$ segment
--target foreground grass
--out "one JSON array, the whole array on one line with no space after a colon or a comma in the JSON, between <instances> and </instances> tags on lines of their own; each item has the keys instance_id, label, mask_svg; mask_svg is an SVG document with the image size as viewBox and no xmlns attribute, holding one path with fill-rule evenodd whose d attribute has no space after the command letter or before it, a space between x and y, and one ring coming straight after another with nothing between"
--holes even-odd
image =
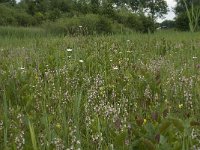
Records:
<instances>
[{"instance_id":1,"label":"foreground grass","mask_svg":"<svg viewBox=\"0 0 200 150\"><path fill-rule=\"evenodd\" d=\"M20 37L0 36L0 98L2 102L0 106L0 148L5 149L101 149L145 149L149 150L160 149L181 149L185 150L190 149L198 149L200 145L199 141L200 137L199 125L200 111L200 83L200 34L162 32L154 35L126 35L90 37L58 37L46 36Z\"/></svg>"}]
</instances>

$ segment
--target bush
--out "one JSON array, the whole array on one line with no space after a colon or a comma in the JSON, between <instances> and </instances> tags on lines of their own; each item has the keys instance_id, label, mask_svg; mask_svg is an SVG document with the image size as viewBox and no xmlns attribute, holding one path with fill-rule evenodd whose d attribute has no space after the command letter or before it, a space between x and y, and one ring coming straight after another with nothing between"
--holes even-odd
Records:
<instances>
[{"instance_id":1,"label":"bush","mask_svg":"<svg viewBox=\"0 0 200 150\"><path fill-rule=\"evenodd\" d=\"M15 13L14 10L6 6L1 4L0 7L0 25L5 25L3 26L8 25L12 24L10 25L16 25L17 23L17 21L14 16Z\"/></svg>"},{"instance_id":2,"label":"bush","mask_svg":"<svg viewBox=\"0 0 200 150\"><path fill-rule=\"evenodd\" d=\"M141 15L140 18L142 22L142 25L139 29L140 32L145 33L154 32L155 30L155 25L153 20L149 17L147 17L143 15Z\"/></svg>"},{"instance_id":3,"label":"bush","mask_svg":"<svg viewBox=\"0 0 200 150\"><path fill-rule=\"evenodd\" d=\"M178 15L175 22L176 26L176 28L182 31L189 31L189 21L186 13L181 13L183 14Z\"/></svg>"},{"instance_id":4,"label":"bush","mask_svg":"<svg viewBox=\"0 0 200 150\"><path fill-rule=\"evenodd\" d=\"M111 21L108 19L104 17L99 17L99 19L96 23L96 29L97 33L102 33L106 34L107 33L111 33L112 31Z\"/></svg>"},{"instance_id":5,"label":"bush","mask_svg":"<svg viewBox=\"0 0 200 150\"><path fill-rule=\"evenodd\" d=\"M136 31L140 31L141 29L142 24L142 20L140 20L139 16L138 16L134 14L131 14L127 17L126 22L126 26Z\"/></svg>"},{"instance_id":6,"label":"bush","mask_svg":"<svg viewBox=\"0 0 200 150\"><path fill-rule=\"evenodd\" d=\"M47 17L48 15L48 19L52 21L54 21L60 17L61 15L61 11L58 9L54 9L50 11L49 10Z\"/></svg>"},{"instance_id":7,"label":"bush","mask_svg":"<svg viewBox=\"0 0 200 150\"><path fill-rule=\"evenodd\" d=\"M33 22L34 18L26 13L22 13L24 12L16 14L16 16L15 17L17 21L17 25L27 27L25 26L29 26L33 25Z\"/></svg>"},{"instance_id":8,"label":"bush","mask_svg":"<svg viewBox=\"0 0 200 150\"><path fill-rule=\"evenodd\" d=\"M27 14L24 10L11 7L4 5L0 5L0 25L5 26L10 25L15 26L19 25L17 26L30 26L34 24L34 22L36 22L33 17Z\"/></svg>"},{"instance_id":9,"label":"bush","mask_svg":"<svg viewBox=\"0 0 200 150\"><path fill-rule=\"evenodd\" d=\"M88 15L70 18L63 18L59 19L55 22L50 22L46 23L42 26L49 30L47 31L55 34L74 35L89 35L99 33L107 34L105 33L111 33L112 31L111 21L108 19L104 17L101 17L97 15L92 14L88 14ZM48 25L48 28L45 27L47 27Z\"/></svg>"},{"instance_id":10,"label":"bush","mask_svg":"<svg viewBox=\"0 0 200 150\"><path fill-rule=\"evenodd\" d=\"M125 9L121 9L120 11L115 14L117 14L115 18L114 19L119 23L124 25L124 26L129 28L135 31L143 33L154 32L155 29L153 20L149 17L147 17L143 15L133 14L128 11Z\"/></svg>"}]
</instances>

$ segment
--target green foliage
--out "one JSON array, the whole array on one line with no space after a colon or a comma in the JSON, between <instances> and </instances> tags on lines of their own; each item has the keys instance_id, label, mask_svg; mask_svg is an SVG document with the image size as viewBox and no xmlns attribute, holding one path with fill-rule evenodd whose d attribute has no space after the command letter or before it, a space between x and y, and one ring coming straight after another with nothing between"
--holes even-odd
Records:
<instances>
[{"instance_id":1,"label":"green foliage","mask_svg":"<svg viewBox=\"0 0 200 150\"><path fill-rule=\"evenodd\" d=\"M0 35L5 37L14 38L14 37L17 38L21 39L22 38L28 38L32 37L35 38L45 36L47 36L47 33L45 32L46 31L40 28L35 28L31 27L33 28L28 27L30 28L26 27L27 28L23 27L0 27Z\"/></svg>"},{"instance_id":2,"label":"green foliage","mask_svg":"<svg viewBox=\"0 0 200 150\"><path fill-rule=\"evenodd\" d=\"M150 33L155 31L155 27L154 20L151 20L153 19L149 17L145 17L144 15L141 16L142 26L140 31L144 33Z\"/></svg>"},{"instance_id":3,"label":"green foliage","mask_svg":"<svg viewBox=\"0 0 200 150\"><path fill-rule=\"evenodd\" d=\"M142 29L142 21L139 16L132 14L131 14L127 16L126 20L125 25L134 30L139 31Z\"/></svg>"},{"instance_id":4,"label":"green foliage","mask_svg":"<svg viewBox=\"0 0 200 150\"><path fill-rule=\"evenodd\" d=\"M161 27L163 27L163 26L169 29L174 28L175 28L176 24L176 22L171 20L166 20L161 23L160 24Z\"/></svg>"},{"instance_id":5,"label":"green foliage","mask_svg":"<svg viewBox=\"0 0 200 150\"><path fill-rule=\"evenodd\" d=\"M187 150L200 147L199 138L200 132L199 113L200 115L199 102L199 65L200 47L199 42L200 38L199 33L159 32L151 35L138 33L122 35L80 36L73 37L69 36L40 35L45 30L38 28L24 28L0 27L0 98L3 102L0 106L0 147L4 149L15 149L19 148L27 150L32 149L66 149L71 147L83 149L119 149L127 150L131 149L146 150L150 149L155 150ZM98 22L100 18L89 15L85 24L94 19ZM83 22L77 16L78 20L70 21L75 24Z\"/></svg>"},{"instance_id":6,"label":"green foliage","mask_svg":"<svg viewBox=\"0 0 200 150\"><path fill-rule=\"evenodd\" d=\"M189 31L189 21L186 13L181 13L183 14L178 15L176 19L176 28L183 31Z\"/></svg>"},{"instance_id":7,"label":"green foliage","mask_svg":"<svg viewBox=\"0 0 200 150\"><path fill-rule=\"evenodd\" d=\"M112 31L111 21L108 19L104 17L101 17L97 15L92 14L88 14L84 16L75 17L71 18L66 18L60 19L56 22L54 23L50 22L46 24L44 24L44 26L48 31L49 32L57 34L61 34L68 35L66 34L73 35L89 35L98 33L99 34L103 33L106 34L111 33ZM48 28L45 27L49 26L48 27Z\"/></svg>"},{"instance_id":8,"label":"green foliage","mask_svg":"<svg viewBox=\"0 0 200 150\"><path fill-rule=\"evenodd\" d=\"M8 25L19 26L27 26L36 25L40 22L37 21L41 21L37 15L34 17L31 16L27 14L24 10L16 8L11 8L5 5L0 5L0 25L4 26Z\"/></svg>"},{"instance_id":9,"label":"green foliage","mask_svg":"<svg viewBox=\"0 0 200 150\"><path fill-rule=\"evenodd\" d=\"M150 18L145 16L143 11L140 11L140 13L135 12L134 14L124 6L122 4L125 2L113 1L111 0L107 1L103 1L101 4L99 0L86 1L60 0L21 0L20 3L12 6L7 4L6 2L0 5L0 10L1 14L0 25L7 26L5 25L18 26L39 26L43 24L49 25L51 32L58 33L76 35L80 34L84 35L95 34L106 34L123 32L124 31L129 32L130 30L144 33L153 32L155 28L154 25L154 18L151 17L153 16L161 15L165 12L160 11L162 8L164 11L164 3L161 2L163 0L156 1L155 4L144 0L144 6L140 6L138 4L140 3L130 3L131 6L138 5L138 8L141 7L144 9L151 6L152 14ZM121 5L121 7L114 7L113 2ZM163 4L161 9L156 8L161 5ZM85 26L82 28L76 28L79 26ZM94 19L87 17L91 15ZM86 19L82 19L85 14ZM94 14L93 16L90 14ZM58 29L54 28L58 27ZM160 2L159 4L156 3ZM73 25L70 27L68 26Z\"/></svg>"},{"instance_id":10,"label":"green foliage","mask_svg":"<svg viewBox=\"0 0 200 150\"><path fill-rule=\"evenodd\" d=\"M102 33L107 34L112 32L112 25L111 27L112 22L110 20L105 17L99 17L98 21L96 23L96 29L97 33L101 33L100 34Z\"/></svg>"},{"instance_id":11,"label":"green foliage","mask_svg":"<svg viewBox=\"0 0 200 150\"><path fill-rule=\"evenodd\" d=\"M177 28L183 30L190 30L192 32L197 31L199 30L200 20L200 2L197 0L192 1L186 0L177 0L177 5L175 9L176 11L177 16L176 20ZM187 19L186 17L187 15Z\"/></svg>"}]
</instances>

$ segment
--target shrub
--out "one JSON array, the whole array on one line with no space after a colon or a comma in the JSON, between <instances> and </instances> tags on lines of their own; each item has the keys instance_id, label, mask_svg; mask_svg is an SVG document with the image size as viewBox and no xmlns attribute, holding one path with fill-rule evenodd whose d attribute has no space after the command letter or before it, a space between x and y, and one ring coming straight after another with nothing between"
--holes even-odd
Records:
<instances>
[{"instance_id":1,"label":"shrub","mask_svg":"<svg viewBox=\"0 0 200 150\"><path fill-rule=\"evenodd\" d=\"M0 25L5 26L9 25L18 26L16 25L21 26L29 26L34 24L34 22L36 22L33 17L27 14L23 9L19 9L11 7L1 4L0 7Z\"/></svg>"},{"instance_id":2,"label":"shrub","mask_svg":"<svg viewBox=\"0 0 200 150\"><path fill-rule=\"evenodd\" d=\"M15 13L14 10L6 6L1 4L0 7L0 25L10 25L8 24L16 25L17 23L17 22L14 16Z\"/></svg>"},{"instance_id":3,"label":"shrub","mask_svg":"<svg viewBox=\"0 0 200 150\"><path fill-rule=\"evenodd\" d=\"M141 29L142 24L142 20L140 20L139 16L138 16L134 14L131 14L127 17L126 22L126 26L136 31L140 31Z\"/></svg>"},{"instance_id":4,"label":"shrub","mask_svg":"<svg viewBox=\"0 0 200 150\"><path fill-rule=\"evenodd\" d=\"M96 23L96 29L97 33L102 33L106 34L107 33L111 33L112 31L111 21L108 19L104 17L99 17L98 21Z\"/></svg>"},{"instance_id":5,"label":"shrub","mask_svg":"<svg viewBox=\"0 0 200 150\"><path fill-rule=\"evenodd\" d=\"M153 20L149 17L147 17L143 15L141 15L140 18L142 22L142 25L139 29L140 32L145 33L154 32L155 30L155 25Z\"/></svg>"},{"instance_id":6,"label":"shrub","mask_svg":"<svg viewBox=\"0 0 200 150\"><path fill-rule=\"evenodd\" d=\"M22 12L21 13L17 13L15 17L17 21L17 25L22 26L29 26L33 25L33 22L34 18L26 13Z\"/></svg>"},{"instance_id":7,"label":"shrub","mask_svg":"<svg viewBox=\"0 0 200 150\"><path fill-rule=\"evenodd\" d=\"M54 21L60 17L61 15L61 11L58 9L54 9L48 12L48 19L52 21Z\"/></svg>"},{"instance_id":8,"label":"shrub","mask_svg":"<svg viewBox=\"0 0 200 150\"><path fill-rule=\"evenodd\" d=\"M183 14L178 15L176 19L176 28L182 31L189 31L189 21L186 13L181 13Z\"/></svg>"},{"instance_id":9,"label":"shrub","mask_svg":"<svg viewBox=\"0 0 200 150\"><path fill-rule=\"evenodd\" d=\"M97 33L101 33L105 34L107 33L111 33L112 31L111 21L108 19L104 17L101 17L97 15L92 14L88 14L88 15L76 17L70 18L62 18L60 19L55 22L50 22L46 23L43 25L48 31L49 32L56 34L61 34L68 35L66 34L73 35L89 35ZM48 26L48 28L45 27Z\"/></svg>"}]
</instances>

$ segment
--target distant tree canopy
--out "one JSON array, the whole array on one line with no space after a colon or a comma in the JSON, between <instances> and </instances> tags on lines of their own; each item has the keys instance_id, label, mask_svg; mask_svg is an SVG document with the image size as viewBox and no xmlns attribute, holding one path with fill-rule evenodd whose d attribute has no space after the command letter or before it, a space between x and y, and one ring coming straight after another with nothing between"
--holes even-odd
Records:
<instances>
[{"instance_id":1,"label":"distant tree canopy","mask_svg":"<svg viewBox=\"0 0 200 150\"><path fill-rule=\"evenodd\" d=\"M9 4L14 5L16 4L16 0L0 0L0 3L5 3Z\"/></svg>"},{"instance_id":2,"label":"distant tree canopy","mask_svg":"<svg viewBox=\"0 0 200 150\"><path fill-rule=\"evenodd\" d=\"M113 0L113 2L117 4L119 7L119 5L128 4L131 8L133 12L146 13L147 13L153 18L151 19L156 19L158 17L163 17L163 15L167 13L167 6L168 8L166 1L164 0Z\"/></svg>"},{"instance_id":3,"label":"distant tree canopy","mask_svg":"<svg viewBox=\"0 0 200 150\"><path fill-rule=\"evenodd\" d=\"M144 32L151 30L153 31L153 27L156 19L162 16L167 13L167 4L165 0L22 0L18 3L14 0L0 0L0 12L7 12L0 15L1 19L0 21L0 25L23 25L21 26L38 25L42 24L45 22L51 21L55 22L57 20L61 18L71 18L89 14L94 14L97 16L103 16L104 19L109 18L111 22L116 22L130 28ZM10 8L8 5L14 6ZM142 29L142 27L145 28L147 29Z\"/></svg>"}]
</instances>

